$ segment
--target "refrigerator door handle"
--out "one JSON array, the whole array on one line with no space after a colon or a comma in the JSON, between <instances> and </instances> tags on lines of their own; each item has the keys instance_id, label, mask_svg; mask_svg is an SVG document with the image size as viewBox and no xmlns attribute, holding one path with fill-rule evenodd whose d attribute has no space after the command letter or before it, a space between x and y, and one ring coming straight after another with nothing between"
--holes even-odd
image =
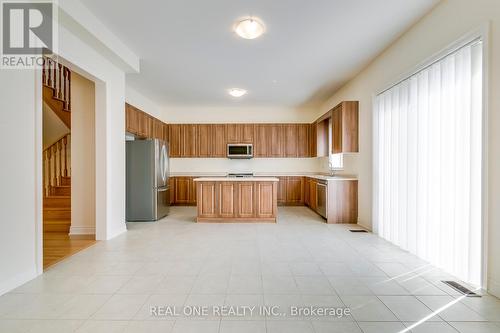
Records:
<instances>
[{"instance_id":1,"label":"refrigerator door handle","mask_svg":"<svg viewBox=\"0 0 500 333\"><path fill-rule=\"evenodd\" d=\"M159 188L158 187L157 192L163 192L168 190L168 187L164 187L166 188Z\"/></svg>"}]
</instances>

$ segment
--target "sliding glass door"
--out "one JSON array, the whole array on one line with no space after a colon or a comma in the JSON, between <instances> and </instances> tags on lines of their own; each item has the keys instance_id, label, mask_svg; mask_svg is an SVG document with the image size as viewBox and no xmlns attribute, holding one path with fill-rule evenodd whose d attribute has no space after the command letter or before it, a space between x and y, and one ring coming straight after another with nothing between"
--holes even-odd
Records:
<instances>
[{"instance_id":1,"label":"sliding glass door","mask_svg":"<svg viewBox=\"0 0 500 333\"><path fill-rule=\"evenodd\" d=\"M481 212L482 180L482 41L476 40L449 54L376 96L374 114L374 228L379 235L467 282L481 286L482 252L482 216Z\"/></svg>"}]
</instances>

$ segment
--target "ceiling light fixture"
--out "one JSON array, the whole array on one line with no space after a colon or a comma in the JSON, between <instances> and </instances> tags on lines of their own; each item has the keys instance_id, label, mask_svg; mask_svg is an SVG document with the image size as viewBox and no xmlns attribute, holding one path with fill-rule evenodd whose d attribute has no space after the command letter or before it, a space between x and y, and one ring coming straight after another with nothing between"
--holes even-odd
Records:
<instances>
[{"instance_id":1,"label":"ceiling light fixture","mask_svg":"<svg viewBox=\"0 0 500 333\"><path fill-rule=\"evenodd\" d=\"M237 34L241 37L245 39L253 39L257 38L263 34L265 30L264 24L260 20L256 18L251 17L251 18L244 19L236 23L234 29Z\"/></svg>"},{"instance_id":2,"label":"ceiling light fixture","mask_svg":"<svg viewBox=\"0 0 500 333\"><path fill-rule=\"evenodd\" d=\"M247 93L247 90L238 88L231 88L233 89L229 89L228 92L231 96L236 97L236 98L241 97Z\"/></svg>"}]
</instances>

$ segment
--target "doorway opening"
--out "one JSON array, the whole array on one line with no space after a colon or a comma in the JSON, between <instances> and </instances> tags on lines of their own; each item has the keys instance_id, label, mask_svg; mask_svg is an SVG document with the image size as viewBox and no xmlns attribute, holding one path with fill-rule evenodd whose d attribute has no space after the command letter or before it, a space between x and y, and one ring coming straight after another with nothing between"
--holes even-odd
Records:
<instances>
[{"instance_id":1,"label":"doorway opening","mask_svg":"<svg viewBox=\"0 0 500 333\"><path fill-rule=\"evenodd\" d=\"M42 74L43 101L42 106L43 117L42 124L43 151L42 155L43 189L43 266L44 270L66 258L96 243L95 230L95 89L94 83L54 59L46 57Z\"/></svg>"}]
</instances>

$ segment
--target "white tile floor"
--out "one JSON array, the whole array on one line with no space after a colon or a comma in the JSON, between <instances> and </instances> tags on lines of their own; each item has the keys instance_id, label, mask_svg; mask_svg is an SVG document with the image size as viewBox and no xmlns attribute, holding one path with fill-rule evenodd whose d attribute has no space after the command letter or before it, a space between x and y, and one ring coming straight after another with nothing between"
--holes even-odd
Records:
<instances>
[{"instance_id":1,"label":"white tile floor","mask_svg":"<svg viewBox=\"0 0 500 333\"><path fill-rule=\"evenodd\" d=\"M258 333L297 332L385 333L410 331L415 332L463 333L500 332L500 300L490 296L460 299L458 294L439 281L449 276L372 234L350 233L346 225L327 225L311 211L303 207L280 208L278 224L194 224L195 209L191 207L174 207L168 218L156 223L128 224L129 232L108 242L102 242L53 267L42 276L0 297L0 332L182 332ZM198 306L278 306L287 316L267 316L255 313L220 317L214 314L190 316L186 315L155 317L150 314L150 306L176 306L179 312L187 305ZM290 306L315 307L350 307L353 315L340 318L329 316L290 316ZM428 320L416 326L424 317Z\"/></svg>"}]
</instances>

